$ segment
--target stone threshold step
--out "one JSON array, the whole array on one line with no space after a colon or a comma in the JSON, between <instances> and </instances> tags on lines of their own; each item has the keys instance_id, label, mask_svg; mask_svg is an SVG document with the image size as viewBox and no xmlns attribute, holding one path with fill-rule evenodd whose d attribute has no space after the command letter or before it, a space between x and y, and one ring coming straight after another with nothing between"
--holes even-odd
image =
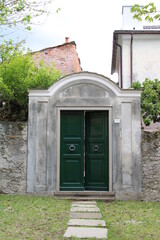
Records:
<instances>
[{"instance_id":1,"label":"stone threshold step","mask_svg":"<svg viewBox=\"0 0 160 240\"><path fill-rule=\"evenodd\" d=\"M72 196L57 196L57 198L62 199L72 200L83 201L87 201L96 200L101 201L112 202L116 199L113 197L101 197L99 196L95 197L97 196L93 197L86 197Z\"/></svg>"},{"instance_id":2,"label":"stone threshold step","mask_svg":"<svg viewBox=\"0 0 160 240\"><path fill-rule=\"evenodd\" d=\"M83 192L77 191L58 191L53 194L56 196L73 196L71 197L76 196L86 196L84 197L90 196L90 197L94 196L98 197L98 196L102 197L106 196L110 196L114 197L115 195L115 193L114 192L100 191L83 191L85 192L81 191Z\"/></svg>"}]
</instances>

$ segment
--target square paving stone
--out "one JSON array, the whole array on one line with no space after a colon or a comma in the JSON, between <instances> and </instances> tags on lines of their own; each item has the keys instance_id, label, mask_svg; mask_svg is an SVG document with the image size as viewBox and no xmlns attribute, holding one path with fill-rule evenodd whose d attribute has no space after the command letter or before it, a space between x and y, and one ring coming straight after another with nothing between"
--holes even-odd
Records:
<instances>
[{"instance_id":1,"label":"square paving stone","mask_svg":"<svg viewBox=\"0 0 160 240\"><path fill-rule=\"evenodd\" d=\"M91 205L91 204L95 205L96 203L96 201L75 201L71 203L76 204L87 204Z\"/></svg>"},{"instance_id":2,"label":"square paving stone","mask_svg":"<svg viewBox=\"0 0 160 240\"><path fill-rule=\"evenodd\" d=\"M90 205L88 204L78 204L72 203L72 207L86 207L90 208L97 207L97 205L95 204Z\"/></svg>"},{"instance_id":3,"label":"square paving stone","mask_svg":"<svg viewBox=\"0 0 160 240\"><path fill-rule=\"evenodd\" d=\"M68 223L68 226L93 226L97 227L98 226L105 227L106 225L104 220L100 220L86 219L70 219Z\"/></svg>"},{"instance_id":4,"label":"square paving stone","mask_svg":"<svg viewBox=\"0 0 160 240\"><path fill-rule=\"evenodd\" d=\"M64 235L65 238L73 237L82 238L89 238L104 239L104 238L107 239L107 236L108 230L103 228L93 228L77 227L68 227L65 234Z\"/></svg>"},{"instance_id":5,"label":"square paving stone","mask_svg":"<svg viewBox=\"0 0 160 240\"><path fill-rule=\"evenodd\" d=\"M97 207L90 208L84 207L72 207L71 210L71 212L100 212L99 208Z\"/></svg>"},{"instance_id":6,"label":"square paving stone","mask_svg":"<svg viewBox=\"0 0 160 240\"><path fill-rule=\"evenodd\" d=\"M70 219L101 219L102 218L102 214L100 213L79 213L71 212L70 215Z\"/></svg>"}]
</instances>

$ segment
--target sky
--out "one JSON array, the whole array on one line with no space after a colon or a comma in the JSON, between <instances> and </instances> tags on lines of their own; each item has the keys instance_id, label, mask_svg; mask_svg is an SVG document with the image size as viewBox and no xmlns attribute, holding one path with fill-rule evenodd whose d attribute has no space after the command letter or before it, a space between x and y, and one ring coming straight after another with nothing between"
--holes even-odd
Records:
<instances>
[{"instance_id":1,"label":"sky","mask_svg":"<svg viewBox=\"0 0 160 240\"><path fill-rule=\"evenodd\" d=\"M81 66L84 71L89 71L98 73L106 76L114 80L115 77L111 74L112 43L114 30L120 30L122 27L122 5L133 5L137 3L142 5L151 2L148 0L138 0L140 1L132 0L84 0L54 0L52 5L48 6L51 13L47 18L46 16L40 19L40 25L33 26L31 33L24 33L26 40L26 46L30 48L33 52L45 48L60 45L65 42L65 37L69 37L70 41L75 41L77 48L77 52L81 62ZM160 0L155 0L154 2L160 10ZM56 11L57 7L61 9L58 14Z\"/></svg>"}]
</instances>

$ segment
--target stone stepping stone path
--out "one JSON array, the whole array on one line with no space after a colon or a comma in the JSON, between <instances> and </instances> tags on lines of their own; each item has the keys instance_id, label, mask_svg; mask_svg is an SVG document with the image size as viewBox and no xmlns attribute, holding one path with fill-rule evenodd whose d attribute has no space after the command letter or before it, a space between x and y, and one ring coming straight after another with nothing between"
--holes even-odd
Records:
<instances>
[{"instance_id":1,"label":"stone stepping stone path","mask_svg":"<svg viewBox=\"0 0 160 240\"><path fill-rule=\"evenodd\" d=\"M71 212L94 212L92 213L96 212L100 212L99 208L97 207L91 207L93 208L89 207L90 208L86 207L72 207L71 210Z\"/></svg>"},{"instance_id":2,"label":"stone stepping stone path","mask_svg":"<svg viewBox=\"0 0 160 240\"><path fill-rule=\"evenodd\" d=\"M100 226L105 227L106 225L104 221L102 220L85 219L70 219L68 223L68 226L93 226L97 227L95 226Z\"/></svg>"},{"instance_id":3,"label":"stone stepping stone path","mask_svg":"<svg viewBox=\"0 0 160 240\"><path fill-rule=\"evenodd\" d=\"M108 231L104 220L102 220L102 216L98 207L95 201L81 201L77 202L73 202L72 205L70 212L70 219L68 223L68 227L64 235L64 238L68 238L75 237L79 239L87 238L87 239L91 238L102 239L107 239L107 235Z\"/></svg>"}]
</instances>

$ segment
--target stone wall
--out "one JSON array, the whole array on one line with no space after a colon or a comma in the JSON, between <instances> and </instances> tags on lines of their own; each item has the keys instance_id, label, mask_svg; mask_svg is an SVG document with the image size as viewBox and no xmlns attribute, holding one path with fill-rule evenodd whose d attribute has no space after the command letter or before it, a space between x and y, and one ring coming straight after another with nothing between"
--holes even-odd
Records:
<instances>
[{"instance_id":1,"label":"stone wall","mask_svg":"<svg viewBox=\"0 0 160 240\"><path fill-rule=\"evenodd\" d=\"M160 131L158 132L148 132L144 131L142 134L142 199L146 201L160 201Z\"/></svg>"},{"instance_id":2,"label":"stone wall","mask_svg":"<svg viewBox=\"0 0 160 240\"><path fill-rule=\"evenodd\" d=\"M141 145L142 151L142 165L141 169L142 175L142 190L140 193L130 192L120 191L122 192L116 192L116 199L119 200L134 200L155 201L160 201L160 131L142 131L142 141Z\"/></svg>"},{"instance_id":3,"label":"stone wall","mask_svg":"<svg viewBox=\"0 0 160 240\"><path fill-rule=\"evenodd\" d=\"M27 123L8 123L0 122L0 193L7 193L22 194L26 193L26 174L27 152ZM135 200L156 201L160 201L160 131L158 132L142 132L142 192L137 194L130 192L116 192L116 198L120 200Z\"/></svg>"},{"instance_id":4,"label":"stone wall","mask_svg":"<svg viewBox=\"0 0 160 240\"><path fill-rule=\"evenodd\" d=\"M22 194L26 192L26 174L27 152L27 123L7 122L0 122L0 193L8 193L12 194L13 193Z\"/></svg>"}]
</instances>

